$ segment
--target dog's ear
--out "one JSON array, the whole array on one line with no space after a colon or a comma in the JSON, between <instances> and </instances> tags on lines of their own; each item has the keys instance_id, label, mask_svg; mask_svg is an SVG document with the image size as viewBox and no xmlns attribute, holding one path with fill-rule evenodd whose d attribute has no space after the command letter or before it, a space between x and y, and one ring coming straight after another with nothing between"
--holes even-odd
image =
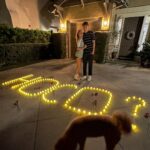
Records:
<instances>
[{"instance_id":1,"label":"dog's ear","mask_svg":"<svg viewBox=\"0 0 150 150\"><path fill-rule=\"evenodd\" d=\"M118 111L113 113L113 118L117 123L118 129L119 127L121 131L125 134L130 134L132 131L132 121L128 114L124 112Z\"/></svg>"}]
</instances>

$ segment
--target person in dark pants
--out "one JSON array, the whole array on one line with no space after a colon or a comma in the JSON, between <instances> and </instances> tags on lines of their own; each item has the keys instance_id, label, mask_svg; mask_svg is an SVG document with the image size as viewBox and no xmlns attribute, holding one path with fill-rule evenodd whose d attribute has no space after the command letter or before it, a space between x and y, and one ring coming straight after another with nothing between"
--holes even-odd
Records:
<instances>
[{"instance_id":1,"label":"person in dark pants","mask_svg":"<svg viewBox=\"0 0 150 150\"><path fill-rule=\"evenodd\" d=\"M95 51L95 34L91 31L89 30L89 26L88 22L85 22L82 24L84 33L83 36L83 38L84 44L88 47L84 49L83 58L83 76L82 80L86 80L87 79L89 81L93 80L92 79L93 62L93 59ZM88 67L88 71L87 73L87 69Z\"/></svg>"}]
</instances>

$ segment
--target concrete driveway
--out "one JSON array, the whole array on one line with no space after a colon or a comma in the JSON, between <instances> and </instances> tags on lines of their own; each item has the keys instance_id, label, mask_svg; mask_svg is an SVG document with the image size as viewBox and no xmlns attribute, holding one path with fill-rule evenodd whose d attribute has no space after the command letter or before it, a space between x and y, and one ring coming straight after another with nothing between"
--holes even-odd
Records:
<instances>
[{"instance_id":1,"label":"concrete driveway","mask_svg":"<svg viewBox=\"0 0 150 150\"><path fill-rule=\"evenodd\" d=\"M102 88L109 90L113 93L113 99L111 105L106 113L111 114L115 110L122 110L128 112L131 116L137 103L132 102L127 104L124 99L130 96L134 96L141 97L146 100L146 108L141 108L138 112L138 117L134 119L134 123L136 123L139 129L139 131L127 137L123 137L119 144L116 146L116 150L149 150L150 144L150 118L146 119L144 116L145 113L150 112L150 70L140 68L136 66L120 64L94 64L94 71L93 80L90 82L77 82L73 80L75 64L73 60L52 60L23 67L0 72L0 83L26 75L32 74L36 77L40 76L48 78L53 78L59 80L61 84L77 84L79 89L86 86ZM53 150L55 143L64 130L67 125L72 119L78 115L71 111L64 109L63 105L66 99L70 97L76 90L71 89L61 89L48 96L48 98L54 98L59 102L55 105L48 104L42 101L41 96L35 97L26 97L20 94L17 90L13 90L8 86L0 86L0 150ZM93 106L92 100L96 100L92 96L92 92L84 92L72 105L92 111L99 111L106 102L106 98L103 94L99 94L96 98L98 102L97 106ZM86 146L85 150L105 150L104 138L94 138L86 140ZM27 91L34 92L50 86L46 83L44 84L37 84L28 88ZM18 101L18 106L14 105Z\"/></svg>"}]
</instances>

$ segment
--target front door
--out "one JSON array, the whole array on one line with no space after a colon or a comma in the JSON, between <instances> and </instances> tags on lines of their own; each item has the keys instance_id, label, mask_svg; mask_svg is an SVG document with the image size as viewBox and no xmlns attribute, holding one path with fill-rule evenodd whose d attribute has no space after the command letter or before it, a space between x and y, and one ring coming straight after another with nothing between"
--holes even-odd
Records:
<instances>
[{"instance_id":1,"label":"front door","mask_svg":"<svg viewBox=\"0 0 150 150\"><path fill-rule=\"evenodd\" d=\"M144 17L130 17L125 19L123 33L121 43L119 55L119 58L122 58L133 59L135 51L136 51L138 44L138 42L142 26Z\"/></svg>"}]
</instances>

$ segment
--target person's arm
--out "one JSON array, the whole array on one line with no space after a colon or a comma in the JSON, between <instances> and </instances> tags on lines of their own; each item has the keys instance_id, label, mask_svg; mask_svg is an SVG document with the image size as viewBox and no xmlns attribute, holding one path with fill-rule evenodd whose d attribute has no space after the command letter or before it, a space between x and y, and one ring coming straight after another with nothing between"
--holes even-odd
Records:
<instances>
[{"instance_id":1,"label":"person's arm","mask_svg":"<svg viewBox=\"0 0 150 150\"><path fill-rule=\"evenodd\" d=\"M77 50L83 50L88 47L86 46L85 44L83 48L77 48Z\"/></svg>"},{"instance_id":2,"label":"person's arm","mask_svg":"<svg viewBox=\"0 0 150 150\"><path fill-rule=\"evenodd\" d=\"M85 48L77 48L77 50L83 50Z\"/></svg>"},{"instance_id":3,"label":"person's arm","mask_svg":"<svg viewBox=\"0 0 150 150\"><path fill-rule=\"evenodd\" d=\"M87 44L86 46L83 42L84 46L79 48L77 46L77 50L85 50L83 49L87 48Z\"/></svg>"},{"instance_id":4,"label":"person's arm","mask_svg":"<svg viewBox=\"0 0 150 150\"><path fill-rule=\"evenodd\" d=\"M95 49L96 45L95 38L95 34L93 32L92 37L93 46L92 55L96 54L95 53Z\"/></svg>"},{"instance_id":5,"label":"person's arm","mask_svg":"<svg viewBox=\"0 0 150 150\"><path fill-rule=\"evenodd\" d=\"M75 38L76 42L76 45L77 49L75 50L79 51L77 50L82 50L82 49L78 47L78 45L77 34Z\"/></svg>"},{"instance_id":6,"label":"person's arm","mask_svg":"<svg viewBox=\"0 0 150 150\"><path fill-rule=\"evenodd\" d=\"M83 50L84 49L88 48L86 47L88 46L84 44Z\"/></svg>"},{"instance_id":7,"label":"person's arm","mask_svg":"<svg viewBox=\"0 0 150 150\"><path fill-rule=\"evenodd\" d=\"M93 42L93 49L92 53L94 56L95 52L95 48L96 44L95 40L91 41Z\"/></svg>"}]
</instances>

